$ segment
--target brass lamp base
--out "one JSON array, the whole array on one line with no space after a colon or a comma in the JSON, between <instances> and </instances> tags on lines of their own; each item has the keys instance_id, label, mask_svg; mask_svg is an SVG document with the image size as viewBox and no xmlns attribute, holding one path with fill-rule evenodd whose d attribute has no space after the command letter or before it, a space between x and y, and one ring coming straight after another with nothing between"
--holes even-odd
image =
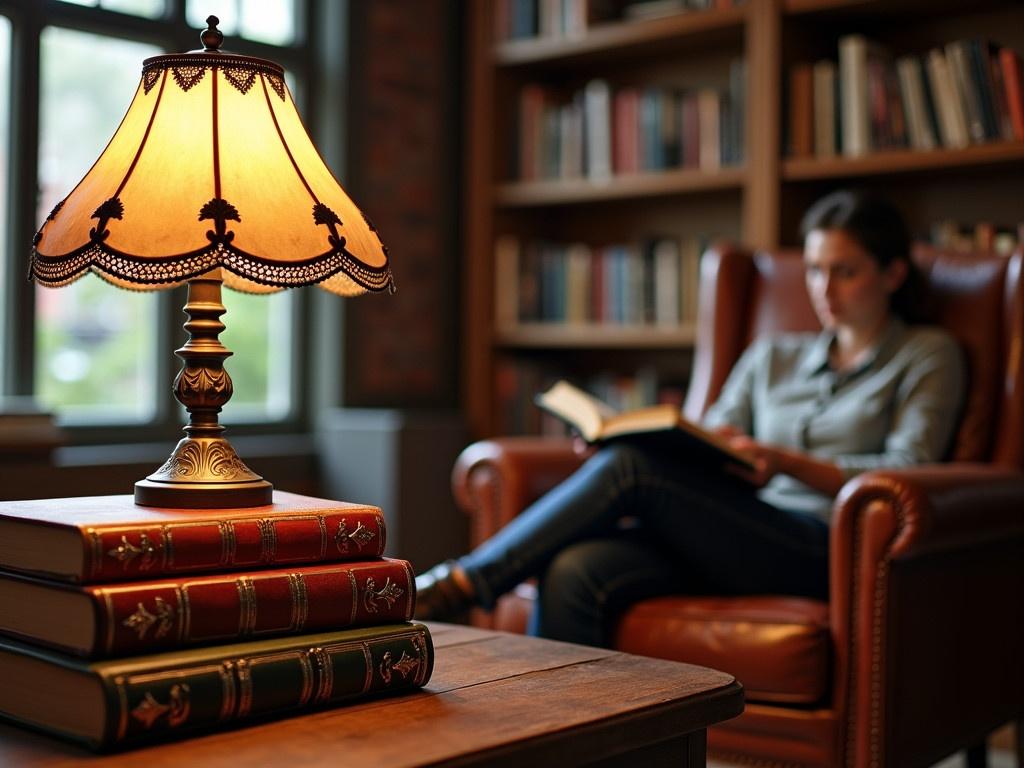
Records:
<instances>
[{"instance_id":1,"label":"brass lamp base","mask_svg":"<svg viewBox=\"0 0 1024 768\"><path fill-rule=\"evenodd\" d=\"M222 361L232 354L217 338L225 326L218 318L226 311L221 300L221 271L216 269L190 281L188 299L184 310L189 317L184 326L190 335L186 344L174 353L185 362L174 383L174 396L186 407L190 418L184 429L187 436L180 441L169 458L157 471L135 484L135 503L140 505L189 509L250 507L271 505L273 486L245 466L223 434L224 428L218 421L218 414L233 392L233 385Z\"/></svg>"},{"instance_id":2,"label":"brass lamp base","mask_svg":"<svg viewBox=\"0 0 1024 768\"><path fill-rule=\"evenodd\" d=\"M187 438L181 440L169 459L157 471L135 484L135 503L139 505L191 509L249 507L272 504L273 485L251 471L239 458L228 441L223 438Z\"/></svg>"}]
</instances>

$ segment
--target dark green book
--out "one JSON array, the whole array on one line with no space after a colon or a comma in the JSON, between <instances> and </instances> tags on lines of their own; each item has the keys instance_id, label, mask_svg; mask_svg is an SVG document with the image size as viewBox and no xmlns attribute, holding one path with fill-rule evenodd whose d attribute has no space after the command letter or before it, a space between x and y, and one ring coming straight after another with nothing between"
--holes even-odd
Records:
<instances>
[{"instance_id":1,"label":"dark green book","mask_svg":"<svg viewBox=\"0 0 1024 768\"><path fill-rule=\"evenodd\" d=\"M2 638L0 644L0 716L100 749L160 740L194 731L228 726L245 719L285 715L308 708L337 705L381 693L422 688L432 673L434 653L429 631L422 624L406 623L291 637L114 660L89 662Z\"/></svg>"}]
</instances>

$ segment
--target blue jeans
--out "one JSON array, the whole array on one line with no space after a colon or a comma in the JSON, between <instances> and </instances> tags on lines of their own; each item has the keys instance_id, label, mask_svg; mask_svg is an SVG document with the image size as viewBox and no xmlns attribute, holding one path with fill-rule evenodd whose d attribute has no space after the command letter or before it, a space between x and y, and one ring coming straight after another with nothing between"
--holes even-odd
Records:
<instances>
[{"instance_id":1,"label":"blue jeans","mask_svg":"<svg viewBox=\"0 0 1024 768\"><path fill-rule=\"evenodd\" d=\"M759 500L749 486L728 474L690 466L653 445L620 444L605 446L569 478L530 506L498 533L459 560L486 608L526 577L540 576L540 600L530 630L541 636L592 645L608 645L612 624L624 609L643 598L670 593L711 594L782 594L825 598L828 590L828 525L818 517L776 508Z\"/></svg>"}]
</instances>

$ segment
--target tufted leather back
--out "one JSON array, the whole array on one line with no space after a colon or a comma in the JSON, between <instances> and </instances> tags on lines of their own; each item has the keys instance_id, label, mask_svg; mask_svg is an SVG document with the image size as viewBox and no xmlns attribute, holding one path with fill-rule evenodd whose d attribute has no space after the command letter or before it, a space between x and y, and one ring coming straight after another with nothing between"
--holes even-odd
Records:
<instances>
[{"instance_id":1,"label":"tufted leather back","mask_svg":"<svg viewBox=\"0 0 1024 768\"><path fill-rule=\"evenodd\" d=\"M915 248L914 257L923 274L929 320L947 329L960 342L968 362L969 386L966 406L948 458L961 461L982 461L1024 469L1024 278L1022 272L1023 252L1008 258L990 255L963 255L939 251L923 245ZM702 258L699 314L693 373L686 403L687 415L696 419L714 401L738 356L753 338L777 332L818 330L819 326L805 289L801 252L796 250L751 253L732 246L716 246Z\"/></svg>"}]
</instances>

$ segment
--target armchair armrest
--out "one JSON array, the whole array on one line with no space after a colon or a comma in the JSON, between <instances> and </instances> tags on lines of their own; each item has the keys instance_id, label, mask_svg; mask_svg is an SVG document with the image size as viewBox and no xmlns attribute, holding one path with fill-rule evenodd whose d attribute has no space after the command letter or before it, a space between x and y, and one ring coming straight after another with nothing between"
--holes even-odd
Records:
<instances>
[{"instance_id":1,"label":"armchair armrest","mask_svg":"<svg viewBox=\"0 0 1024 768\"><path fill-rule=\"evenodd\" d=\"M1010 720L1015 702L989 690L999 685L1003 646L1019 649L1024 641L1024 612L1003 609L1008 596L1024 581L1024 472L991 466L960 463L868 472L850 481L842 489L834 505L830 547L830 619L836 658L833 696L847 714L846 764L865 765L877 762L877 750L897 742L910 751L923 722L928 722L932 739L947 726L950 737L992 713L975 713L970 706L1004 707ZM941 711L928 718L907 710L907 701L943 701ZM891 670L899 669L903 686L911 679L917 688L914 697L899 697ZM899 754L880 757L883 764L904 764ZM885 732L894 729L902 734L900 740L885 739ZM1005 688L1014 689L1014 682L1005 679ZM920 744L929 742L922 732Z\"/></svg>"},{"instance_id":2,"label":"armchair armrest","mask_svg":"<svg viewBox=\"0 0 1024 768\"><path fill-rule=\"evenodd\" d=\"M477 442L467 447L457 459L452 475L452 488L457 505L471 517L470 545L476 546L501 528L530 503L567 477L585 460L574 451L572 441L566 438L507 437Z\"/></svg>"}]
</instances>

